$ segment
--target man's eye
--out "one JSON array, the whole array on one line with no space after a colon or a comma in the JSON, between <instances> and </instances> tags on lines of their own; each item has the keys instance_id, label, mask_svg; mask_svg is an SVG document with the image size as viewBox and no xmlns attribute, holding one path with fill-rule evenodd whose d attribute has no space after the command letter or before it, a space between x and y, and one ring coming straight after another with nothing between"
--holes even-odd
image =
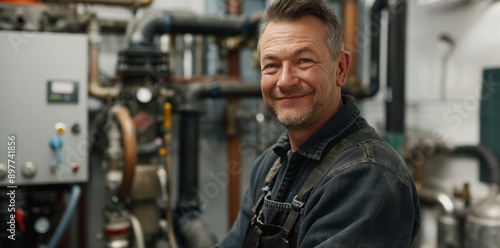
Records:
<instances>
[{"instance_id":1,"label":"man's eye","mask_svg":"<svg viewBox=\"0 0 500 248\"><path fill-rule=\"evenodd\" d=\"M311 59L303 58L299 60L299 63L310 63L313 61Z\"/></svg>"},{"instance_id":2,"label":"man's eye","mask_svg":"<svg viewBox=\"0 0 500 248\"><path fill-rule=\"evenodd\" d=\"M268 69L274 69L278 67L278 65L273 63L274 64L266 64L263 68L263 70Z\"/></svg>"}]
</instances>

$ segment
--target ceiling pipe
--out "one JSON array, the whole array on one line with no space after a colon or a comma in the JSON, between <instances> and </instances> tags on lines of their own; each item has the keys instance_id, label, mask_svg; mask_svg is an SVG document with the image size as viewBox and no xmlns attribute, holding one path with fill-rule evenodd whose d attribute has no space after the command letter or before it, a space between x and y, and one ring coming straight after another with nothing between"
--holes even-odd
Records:
<instances>
[{"instance_id":1,"label":"ceiling pipe","mask_svg":"<svg viewBox=\"0 0 500 248\"><path fill-rule=\"evenodd\" d=\"M134 46L139 45L153 45L153 40L156 35L185 33L206 35L225 36L248 35L254 34L261 18L229 16L205 15L197 15L193 13L165 11L152 11L144 14L140 19L137 19L128 37L129 44Z\"/></svg>"},{"instance_id":2,"label":"ceiling pipe","mask_svg":"<svg viewBox=\"0 0 500 248\"><path fill-rule=\"evenodd\" d=\"M145 7L150 5L154 1L152 0L43 0L43 2L50 3L64 4L75 3L97 4L107 5L128 6Z\"/></svg>"}]
</instances>

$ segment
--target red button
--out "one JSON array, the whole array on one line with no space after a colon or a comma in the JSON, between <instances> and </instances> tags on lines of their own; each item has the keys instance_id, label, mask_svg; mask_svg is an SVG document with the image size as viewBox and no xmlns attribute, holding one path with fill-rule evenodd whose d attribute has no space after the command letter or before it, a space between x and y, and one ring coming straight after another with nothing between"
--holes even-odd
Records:
<instances>
[{"instance_id":1,"label":"red button","mask_svg":"<svg viewBox=\"0 0 500 248\"><path fill-rule=\"evenodd\" d=\"M78 172L79 168L79 165L74 163L71 165L72 170L74 173Z\"/></svg>"}]
</instances>

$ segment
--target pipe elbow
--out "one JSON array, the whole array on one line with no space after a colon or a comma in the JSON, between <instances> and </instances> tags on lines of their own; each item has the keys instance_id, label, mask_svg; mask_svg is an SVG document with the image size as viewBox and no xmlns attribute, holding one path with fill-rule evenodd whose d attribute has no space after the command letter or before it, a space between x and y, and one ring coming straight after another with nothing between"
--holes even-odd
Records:
<instances>
[{"instance_id":1,"label":"pipe elbow","mask_svg":"<svg viewBox=\"0 0 500 248\"><path fill-rule=\"evenodd\" d=\"M171 23L171 13L167 11L152 10L147 12L141 17L135 21L129 36L128 41L131 46L138 46L143 45L147 46L149 45L153 45L153 39L155 34L162 28L168 28Z\"/></svg>"},{"instance_id":2,"label":"pipe elbow","mask_svg":"<svg viewBox=\"0 0 500 248\"><path fill-rule=\"evenodd\" d=\"M443 213L448 214L453 214L455 210L455 206L451 198L447 195L443 193L437 193L433 191L426 189L422 189L418 190L419 199L420 199L422 203L425 203L433 205L438 204Z\"/></svg>"},{"instance_id":3,"label":"pipe elbow","mask_svg":"<svg viewBox=\"0 0 500 248\"><path fill-rule=\"evenodd\" d=\"M100 99L114 98L118 96L120 92L121 88L122 87L117 86L113 87L102 87L100 86L98 81L92 80L89 84L89 94Z\"/></svg>"}]
</instances>

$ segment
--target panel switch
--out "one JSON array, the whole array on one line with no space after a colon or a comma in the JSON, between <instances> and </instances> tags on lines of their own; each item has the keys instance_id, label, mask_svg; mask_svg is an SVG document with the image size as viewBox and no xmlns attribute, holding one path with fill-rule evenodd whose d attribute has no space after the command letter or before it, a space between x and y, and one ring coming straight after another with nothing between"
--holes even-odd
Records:
<instances>
[{"instance_id":1,"label":"panel switch","mask_svg":"<svg viewBox=\"0 0 500 248\"><path fill-rule=\"evenodd\" d=\"M24 176L29 178L33 177L36 173L37 172L37 168L35 164L31 162L27 162L21 166L21 172Z\"/></svg>"}]
</instances>

